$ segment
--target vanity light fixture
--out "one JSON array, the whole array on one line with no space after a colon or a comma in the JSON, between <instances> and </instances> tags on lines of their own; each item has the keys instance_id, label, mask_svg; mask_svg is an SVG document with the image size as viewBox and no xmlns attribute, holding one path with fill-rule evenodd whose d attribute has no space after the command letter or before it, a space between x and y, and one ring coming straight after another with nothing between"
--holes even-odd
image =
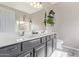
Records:
<instances>
[{"instance_id":1,"label":"vanity light fixture","mask_svg":"<svg viewBox=\"0 0 79 59\"><path fill-rule=\"evenodd\" d=\"M29 4L35 8L42 8L43 7L41 2L32 2Z\"/></svg>"}]
</instances>

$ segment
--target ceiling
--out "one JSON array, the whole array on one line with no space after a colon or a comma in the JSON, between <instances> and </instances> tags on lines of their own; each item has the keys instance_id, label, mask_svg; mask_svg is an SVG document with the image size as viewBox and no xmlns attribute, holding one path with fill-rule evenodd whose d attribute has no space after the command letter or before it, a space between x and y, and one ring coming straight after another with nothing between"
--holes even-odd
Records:
<instances>
[{"instance_id":1,"label":"ceiling","mask_svg":"<svg viewBox=\"0 0 79 59\"><path fill-rule=\"evenodd\" d=\"M30 5L30 2L1 2L0 4L13 8L27 13L30 14L32 14L38 11L44 9L42 8L35 8ZM52 2L53 3L49 3L52 5L57 3L56 2ZM48 3L46 3L48 4L44 6L44 7L48 5L50 4ZM41 3L44 5L45 2Z\"/></svg>"}]
</instances>

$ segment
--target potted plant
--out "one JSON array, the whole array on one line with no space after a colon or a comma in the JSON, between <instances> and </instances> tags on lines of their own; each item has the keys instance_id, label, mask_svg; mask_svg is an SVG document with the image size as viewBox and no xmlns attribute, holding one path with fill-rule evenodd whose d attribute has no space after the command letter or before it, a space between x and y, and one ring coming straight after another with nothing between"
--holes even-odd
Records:
<instances>
[{"instance_id":1,"label":"potted plant","mask_svg":"<svg viewBox=\"0 0 79 59\"><path fill-rule=\"evenodd\" d=\"M53 29L53 27L55 23L54 22L54 18L55 12L52 10L50 10L48 16L47 16L45 12L45 16L44 23L46 30L51 32Z\"/></svg>"}]
</instances>

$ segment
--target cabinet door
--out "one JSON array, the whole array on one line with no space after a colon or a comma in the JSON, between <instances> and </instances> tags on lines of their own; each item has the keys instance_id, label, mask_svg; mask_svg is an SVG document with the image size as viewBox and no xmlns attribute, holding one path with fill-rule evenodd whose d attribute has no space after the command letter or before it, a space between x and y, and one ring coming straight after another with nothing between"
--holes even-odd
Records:
<instances>
[{"instance_id":1,"label":"cabinet door","mask_svg":"<svg viewBox=\"0 0 79 59\"><path fill-rule=\"evenodd\" d=\"M40 39L35 39L30 41L24 42L23 43L23 51L27 51L39 45L40 43Z\"/></svg>"},{"instance_id":2,"label":"cabinet door","mask_svg":"<svg viewBox=\"0 0 79 59\"><path fill-rule=\"evenodd\" d=\"M45 49L45 44L43 44L35 48L35 57L45 57L46 56Z\"/></svg>"},{"instance_id":3,"label":"cabinet door","mask_svg":"<svg viewBox=\"0 0 79 59\"><path fill-rule=\"evenodd\" d=\"M53 50L57 49L56 48L57 42L56 34L54 34L53 37Z\"/></svg>"},{"instance_id":4,"label":"cabinet door","mask_svg":"<svg viewBox=\"0 0 79 59\"><path fill-rule=\"evenodd\" d=\"M21 51L20 47L21 49L20 44L15 44L17 45L14 45L6 47L0 49L0 57L13 57L19 55L20 51L21 53L20 49Z\"/></svg>"},{"instance_id":5,"label":"cabinet door","mask_svg":"<svg viewBox=\"0 0 79 59\"><path fill-rule=\"evenodd\" d=\"M47 38L45 35L44 37L40 38L42 39L42 43L45 43Z\"/></svg>"},{"instance_id":6,"label":"cabinet door","mask_svg":"<svg viewBox=\"0 0 79 59\"><path fill-rule=\"evenodd\" d=\"M56 48L56 43L57 39L56 38L56 34L52 34L54 35L50 35L50 37L52 41L52 47L53 45L52 49L53 47L53 52Z\"/></svg>"},{"instance_id":7,"label":"cabinet door","mask_svg":"<svg viewBox=\"0 0 79 59\"><path fill-rule=\"evenodd\" d=\"M48 40L46 41L51 40L50 35L48 35L46 39Z\"/></svg>"},{"instance_id":8,"label":"cabinet door","mask_svg":"<svg viewBox=\"0 0 79 59\"><path fill-rule=\"evenodd\" d=\"M51 55L53 51L52 40L48 40L50 41L47 41L47 56L50 56Z\"/></svg>"},{"instance_id":9,"label":"cabinet door","mask_svg":"<svg viewBox=\"0 0 79 59\"><path fill-rule=\"evenodd\" d=\"M17 57L33 57L33 50L29 51L28 51L24 53L23 53Z\"/></svg>"}]
</instances>

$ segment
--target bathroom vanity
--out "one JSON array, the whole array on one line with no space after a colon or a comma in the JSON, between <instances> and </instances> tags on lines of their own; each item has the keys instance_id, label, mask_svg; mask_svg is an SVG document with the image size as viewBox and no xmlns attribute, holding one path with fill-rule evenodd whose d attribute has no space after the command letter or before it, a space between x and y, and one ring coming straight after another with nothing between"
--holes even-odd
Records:
<instances>
[{"instance_id":1,"label":"bathroom vanity","mask_svg":"<svg viewBox=\"0 0 79 59\"><path fill-rule=\"evenodd\" d=\"M9 40L4 42L6 44L1 45L0 43L0 57L47 57L51 55L55 49L56 47L56 33L51 33L53 34L43 34L41 35L35 34L35 36L31 37L22 37L23 40L19 40L19 38L17 42L17 39L12 39L15 41L10 40L12 41L11 43Z\"/></svg>"},{"instance_id":2,"label":"bathroom vanity","mask_svg":"<svg viewBox=\"0 0 79 59\"><path fill-rule=\"evenodd\" d=\"M30 15L24 12L24 11L22 12L16 9L11 7L11 8L8 7L4 5L1 5L0 8L0 57L47 57L51 55L55 49L56 45L56 33L52 32L54 33L44 33L44 31L42 32L40 31L44 29L37 29L41 27L35 25L37 25L37 22L32 21L35 23L32 24L32 22L29 18ZM29 35L26 33L30 33L31 31L31 35ZM32 28L33 26L33 30ZM41 34L38 34L39 33Z\"/></svg>"}]
</instances>

